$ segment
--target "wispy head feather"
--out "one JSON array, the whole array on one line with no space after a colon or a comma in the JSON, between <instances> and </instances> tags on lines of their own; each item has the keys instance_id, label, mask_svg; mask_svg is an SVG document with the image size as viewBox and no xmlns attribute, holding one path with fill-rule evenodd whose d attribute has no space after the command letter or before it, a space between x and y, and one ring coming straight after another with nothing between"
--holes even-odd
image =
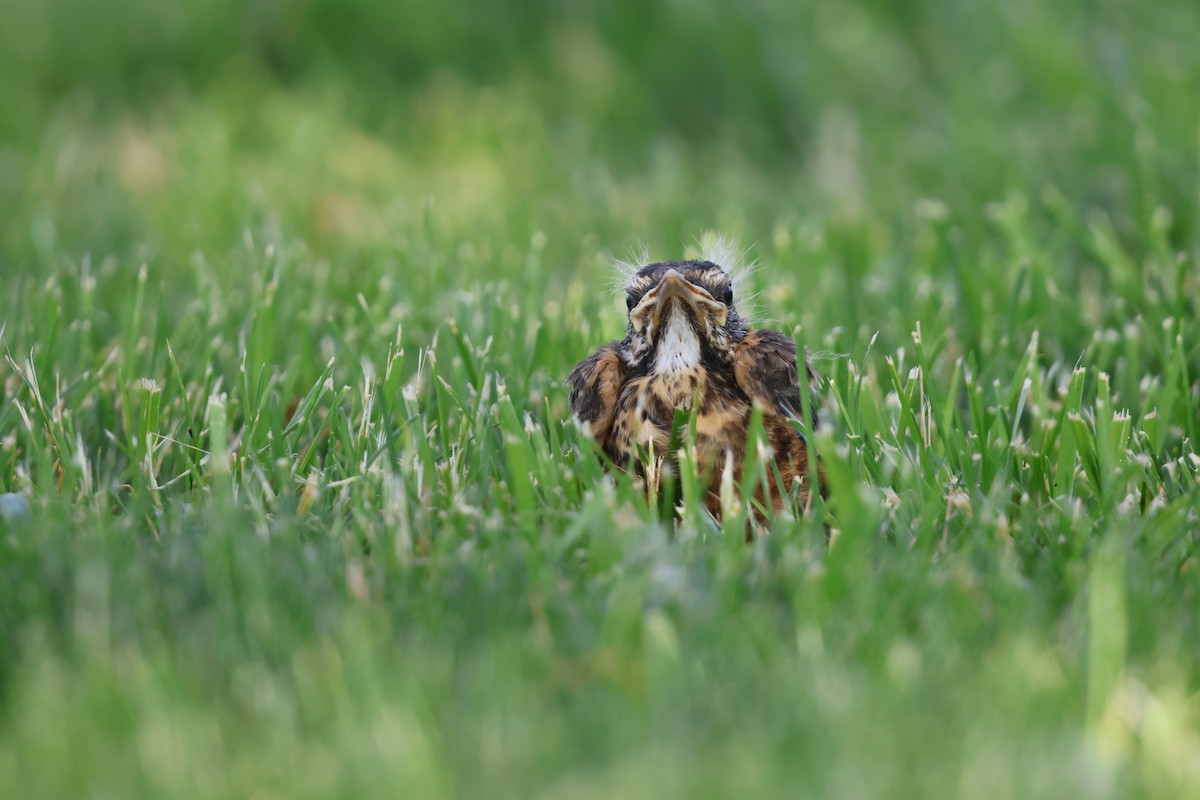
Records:
<instances>
[{"instance_id":1,"label":"wispy head feather","mask_svg":"<svg viewBox=\"0 0 1200 800\"><path fill-rule=\"evenodd\" d=\"M623 294L630 279L644 266L650 262L650 249L645 243L640 243L623 258L614 258L613 263L614 272L612 287L614 294Z\"/></svg>"},{"instance_id":2,"label":"wispy head feather","mask_svg":"<svg viewBox=\"0 0 1200 800\"><path fill-rule=\"evenodd\" d=\"M700 236L694 249L697 258L721 265L732 277L736 272L754 265L747 262L748 251L742 247L737 239L712 231L705 231Z\"/></svg>"},{"instance_id":3,"label":"wispy head feather","mask_svg":"<svg viewBox=\"0 0 1200 800\"><path fill-rule=\"evenodd\" d=\"M729 276L733 286L739 315L746 320L756 319L756 303L757 293L749 294L748 277L759 268L757 263L749 259L749 250L742 247L738 239L712 231L705 231L700 235L694 248L689 248L688 256L720 265Z\"/></svg>"},{"instance_id":4,"label":"wispy head feather","mask_svg":"<svg viewBox=\"0 0 1200 800\"><path fill-rule=\"evenodd\" d=\"M742 247L738 239L712 231L705 231L698 237L694 246L686 248L685 258L716 263L728 274L734 288L737 306L740 317L745 320L757 319L757 293L749 294L747 278L758 269L758 264L748 258L748 249ZM630 279L646 265L653 263L649 247L640 243L625 256L613 259L612 292L617 295L623 294Z\"/></svg>"}]
</instances>

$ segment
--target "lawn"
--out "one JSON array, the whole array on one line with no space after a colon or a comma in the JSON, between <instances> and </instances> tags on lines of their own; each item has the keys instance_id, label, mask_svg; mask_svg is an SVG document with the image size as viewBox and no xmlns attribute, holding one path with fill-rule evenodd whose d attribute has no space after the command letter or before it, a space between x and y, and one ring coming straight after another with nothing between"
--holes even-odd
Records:
<instances>
[{"instance_id":1,"label":"lawn","mask_svg":"<svg viewBox=\"0 0 1200 800\"><path fill-rule=\"evenodd\" d=\"M1192 0L1071 2L602 2L463 5L429 1L0 0L0 745L0 796L10 798L1191 797L1200 790L1200 13ZM625 329L614 259L692 256L723 238L748 263L754 321L793 334L822 375L815 435L831 491L808 515L777 514L749 545L737 515L720 525L686 501L677 521L602 463L569 414L564 379L574 363Z\"/></svg>"}]
</instances>

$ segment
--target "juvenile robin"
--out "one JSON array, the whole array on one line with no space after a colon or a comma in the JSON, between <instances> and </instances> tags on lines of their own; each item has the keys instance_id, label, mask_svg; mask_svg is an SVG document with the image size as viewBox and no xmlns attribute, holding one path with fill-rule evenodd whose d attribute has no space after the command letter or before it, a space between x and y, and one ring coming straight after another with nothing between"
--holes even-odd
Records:
<instances>
[{"instance_id":1,"label":"juvenile robin","mask_svg":"<svg viewBox=\"0 0 1200 800\"><path fill-rule=\"evenodd\" d=\"M618 468L635 468L644 476L658 476L676 457L670 450L676 410L694 413L696 458L708 484L706 506L718 520L721 515L720 489L722 472L730 468L739 486L742 480L752 408L761 409L763 427L778 476L770 468L768 486L759 485L754 496L760 512L768 506L780 509L787 499L779 490L797 493L802 506L809 498L809 468L805 437L792 423L802 418L801 394L817 379L806 359L802 383L794 340L775 330L749 328L737 312L730 274L712 261L671 261L650 264L634 271L625 286L628 323L625 338L605 345L575 367L568 377L571 409Z\"/></svg>"}]
</instances>

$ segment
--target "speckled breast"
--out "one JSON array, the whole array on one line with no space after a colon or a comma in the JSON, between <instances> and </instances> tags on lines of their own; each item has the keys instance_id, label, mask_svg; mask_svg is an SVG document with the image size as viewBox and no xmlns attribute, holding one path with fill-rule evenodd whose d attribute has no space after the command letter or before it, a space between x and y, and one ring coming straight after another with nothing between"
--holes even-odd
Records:
<instances>
[{"instance_id":1,"label":"speckled breast","mask_svg":"<svg viewBox=\"0 0 1200 800\"><path fill-rule=\"evenodd\" d=\"M720 467L727 452L732 452L738 470L744 453L751 403L731 376L699 366L692 369L664 374L650 374L634 378L626 383L618 397L610 455L618 463L627 463L640 447L648 451L652 448L657 461L668 454L675 410L696 410L696 445L703 467Z\"/></svg>"}]
</instances>

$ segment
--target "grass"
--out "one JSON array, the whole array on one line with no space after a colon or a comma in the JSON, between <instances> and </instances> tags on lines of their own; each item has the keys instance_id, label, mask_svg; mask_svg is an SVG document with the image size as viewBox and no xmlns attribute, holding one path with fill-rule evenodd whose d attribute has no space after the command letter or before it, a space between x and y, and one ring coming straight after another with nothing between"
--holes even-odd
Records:
<instances>
[{"instance_id":1,"label":"grass","mask_svg":"<svg viewBox=\"0 0 1200 800\"><path fill-rule=\"evenodd\" d=\"M0 517L0 795L7 797L692 797L757 796L1182 797L1200 792L1200 520L1199 148L1200 17L1188 2L1161 2L1152 16L1130 4L917 4L549 5L460 18L431 3L196 3L173 10L127 0L0 3L0 145L0 492L21 495L30 510ZM693 253L710 230L740 238L761 267L751 276L758 321L794 333L823 375L816 446L827 468L831 497L804 518L780 513L753 544L723 533L690 502L674 527L622 476L608 475L568 415L563 381L570 367L625 324L608 265L645 244L658 259Z\"/></svg>"}]
</instances>

